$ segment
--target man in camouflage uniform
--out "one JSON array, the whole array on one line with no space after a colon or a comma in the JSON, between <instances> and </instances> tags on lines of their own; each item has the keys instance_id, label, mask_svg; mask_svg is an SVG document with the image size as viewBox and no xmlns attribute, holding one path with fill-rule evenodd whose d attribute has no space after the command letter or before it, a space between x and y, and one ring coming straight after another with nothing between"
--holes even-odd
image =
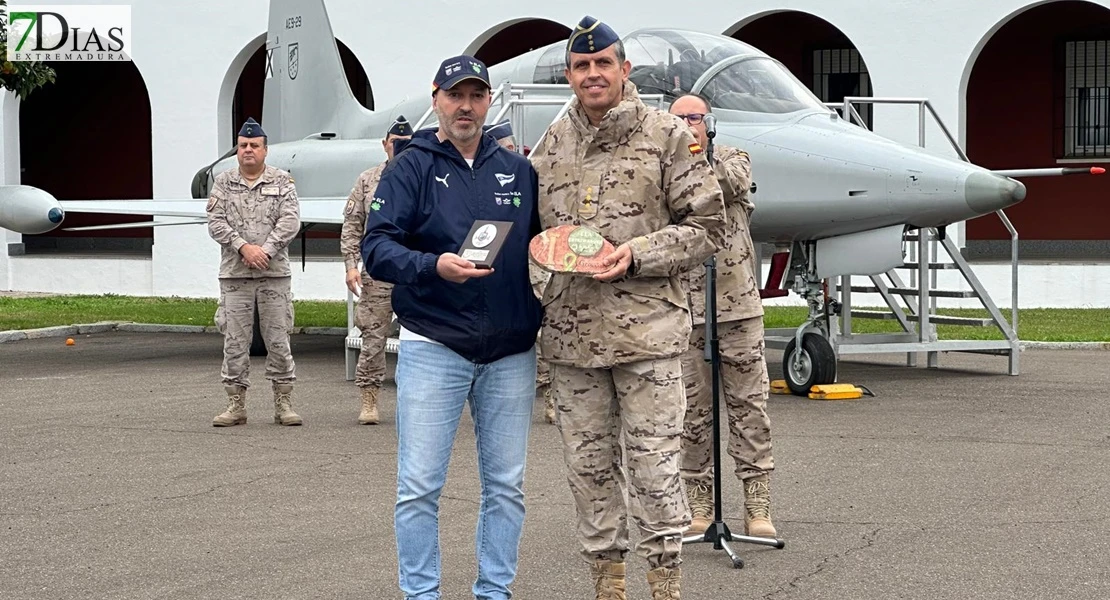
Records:
<instances>
[{"instance_id":1,"label":"man in camouflage uniform","mask_svg":"<svg viewBox=\"0 0 1110 600\"><path fill-rule=\"evenodd\" d=\"M361 242L365 230L366 216L382 173L394 154L394 141L412 139L412 129L403 116L399 116L391 126L382 142L387 157L386 161L361 173L357 179L346 204L340 242L346 268L346 286L354 293L359 295L355 313L355 324L361 332L362 343L356 370L355 386L360 389L361 409L358 424L377 424L379 420L377 401L385 377L386 365L385 347L392 320L391 284L372 280L364 267L360 269L361 257Z\"/></svg>"},{"instance_id":2,"label":"man in camouflage uniform","mask_svg":"<svg viewBox=\"0 0 1110 600\"><path fill-rule=\"evenodd\" d=\"M249 356L256 306L262 335L268 352L265 376L272 381L276 422L282 425L302 425L302 418L292 410L292 394L296 371L288 337L294 324L288 245L297 235L300 225L298 197L292 177L285 171L266 165L267 138L260 125L249 118L239 130L237 152L239 166L217 175L207 206L208 234L221 245L220 296L215 322L224 339L224 356L221 375L228 398L227 410L213 419L213 426L230 426L246 423L246 392L249 387Z\"/></svg>"},{"instance_id":3,"label":"man in camouflage uniform","mask_svg":"<svg viewBox=\"0 0 1110 600\"><path fill-rule=\"evenodd\" d=\"M690 129L678 118L645 105L628 77L631 68L616 32L589 16L582 20L568 42L566 75L575 93L567 116L552 125L530 157L539 175L541 225L545 228L575 224L591 227L615 245L616 251L605 260L610 270L593 276L554 273L544 291L545 316L541 339L544 356L551 363L557 424L562 436L569 483L579 518L578 535L584 557L591 563L598 598L624 599L628 535L624 513L630 512L641 534L636 552L649 562L648 580L654 600L679 598L681 540L691 518L678 470L685 403L680 357L688 348L692 322L681 276L715 253L723 240L725 224L723 194ZM619 483L622 456L626 462L630 506L626 509Z\"/></svg>"},{"instance_id":4,"label":"man in camouflage uniform","mask_svg":"<svg viewBox=\"0 0 1110 600\"><path fill-rule=\"evenodd\" d=\"M717 254L717 310L720 369L724 401L729 419L728 453L736 460L736 473L742 482L745 495L745 524L747 535L774 538L777 534L770 517L770 475L774 467L771 449L771 430L766 408L769 386L764 350L763 308L758 288L754 247L750 234L750 216L755 207L750 199L751 163L747 153L733 147L714 145L713 168L725 196L728 226L725 244ZM692 513L691 534L702 534L713 521L712 439L712 368L704 359L705 333L705 269L695 269L688 273L694 326L690 349L683 356L683 373L688 405L684 421L682 471ZM686 121L704 147L708 141L705 117L711 110L708 103L698 95L687 95L674 100L669 111Z\"/></svg>"}]
</instances>

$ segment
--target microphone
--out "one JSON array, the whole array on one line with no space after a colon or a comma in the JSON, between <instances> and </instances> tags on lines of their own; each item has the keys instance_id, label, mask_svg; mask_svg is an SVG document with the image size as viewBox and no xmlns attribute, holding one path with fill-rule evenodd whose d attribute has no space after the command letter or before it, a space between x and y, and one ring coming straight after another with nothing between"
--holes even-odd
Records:
<instances>
[{"instance_id":1,"label":"microphone","mask_svg":"<svg viewBox=\"0 0 1110 600\"><path fill-rule=\"evenodd\" d=\"M710 137L714 137L716 132L716 119L715 115L711 114L707 114L704 118L704 123L706 128L707 136Z\"/></svg>"}]
</instances>

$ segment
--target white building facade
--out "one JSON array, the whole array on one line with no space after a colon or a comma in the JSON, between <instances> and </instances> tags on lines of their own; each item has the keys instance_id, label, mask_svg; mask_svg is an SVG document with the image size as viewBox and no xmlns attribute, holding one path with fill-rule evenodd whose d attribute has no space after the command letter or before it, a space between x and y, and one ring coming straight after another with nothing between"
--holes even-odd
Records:
<instances>
[{"instance_id":1,"label":"white building facade","mask_svg":"<svg viewBox=\"0 0 1110 600\"><path fill-rule=\"evenodd\" d=\"M355 94L364 105L382 111L426 91L441 59L468 51L493 64L563 38L586 13L602 19L623 35L641 27L672 27L733 36L756 46L782 62L825 101L837 101L845 95L927 98L972 161L994 169L1097 165L1110 162L1110 1L943 0L927 3L904 0L704 1L695 6L629 0L496 3L487 0L380 2L327 0L326 7ZM22 101L7 93L0 107L0 169L5 183L38 186L65 200L116 198L188 199L193 175L228 151L240 121L261 106L262 63L268 18L267 1L131 0L133 64L57 63L58 83ZM196 297L217 297L218 248L200 224L23 237L0 229L0 290ZM1020 307L1110 307L1110 269L1102 264L1110 249L1110 214L1105 207L1107 185L1094 176L1028 180L1029 197L1010 214L1021 236ZM976 271L1001 307L1010 305L1009 237L993 215L962 226L954 234L977 266ZM314 238L303 272L296 252L293 290L299 299L344 299L343 268L334 238ZM863 112L878 133L909 143L918 142L919 118L915 107L880 105ZM926 146L939 154L956 154L932 120L926 124ZM80 219L76 224L111 222L94 216Z\"/></svg>"}]
</instances>

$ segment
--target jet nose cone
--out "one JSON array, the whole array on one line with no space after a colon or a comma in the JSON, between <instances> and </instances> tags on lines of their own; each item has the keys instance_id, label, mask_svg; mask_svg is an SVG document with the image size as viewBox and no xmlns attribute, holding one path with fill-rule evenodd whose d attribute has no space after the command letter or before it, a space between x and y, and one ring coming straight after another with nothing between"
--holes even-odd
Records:
<instances>
[{"instance_id":1,"label":"jet nose cone","mask_svg":"<svg viewBox=\"0 0 1110 600\"><path fill-rule=\"evenodd\" d=\"M965 184L965 198L969 207L978 213L985 214L1001 210L1018 203L1026 198L1026 189L1023 183L1007 177L984 172L975 172L968 177Z\"/></svg>"},{"instance_id":2,"label":"jet nose cone","mask_svg":"<svg viewBox=\"0 0 1110 600\"><path fill-rule=\"evenodd\" d=\"M64 218L64 212L59 208L51 208L48 213L48 220L52 223L56 225L61 223Z\"/></svg>"}]
</instances>

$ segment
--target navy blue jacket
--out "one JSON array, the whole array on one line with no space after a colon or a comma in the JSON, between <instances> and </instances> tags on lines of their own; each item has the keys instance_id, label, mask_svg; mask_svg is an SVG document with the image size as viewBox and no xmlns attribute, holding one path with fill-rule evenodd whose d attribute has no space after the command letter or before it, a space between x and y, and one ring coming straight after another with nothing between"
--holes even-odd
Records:
<instances>
[{"instance_id":1,"label":"navy blue jacket","mask_svg":"<svg viewBox=\"0 0 1110 600\"><path fill-rule=\"evenodd\" d=\"M527 159L498 145L490 135L483 133L472 169L450 141L439 142L434 130L416 131L412 140L387 166L375 191L360 251L368 273L373 279L393 283L392 306L404 328L441 343L472 362L483 364L530 349L535 343L543 311L531 288L528 269L528 243L540 230L537 204L538 176ZM514 223L493 266L494 273L458 284L442 279L435 270L439 254L448 252L458 254L474 222L478 220L510 221Z\"/></svg>"}]
</instances>

